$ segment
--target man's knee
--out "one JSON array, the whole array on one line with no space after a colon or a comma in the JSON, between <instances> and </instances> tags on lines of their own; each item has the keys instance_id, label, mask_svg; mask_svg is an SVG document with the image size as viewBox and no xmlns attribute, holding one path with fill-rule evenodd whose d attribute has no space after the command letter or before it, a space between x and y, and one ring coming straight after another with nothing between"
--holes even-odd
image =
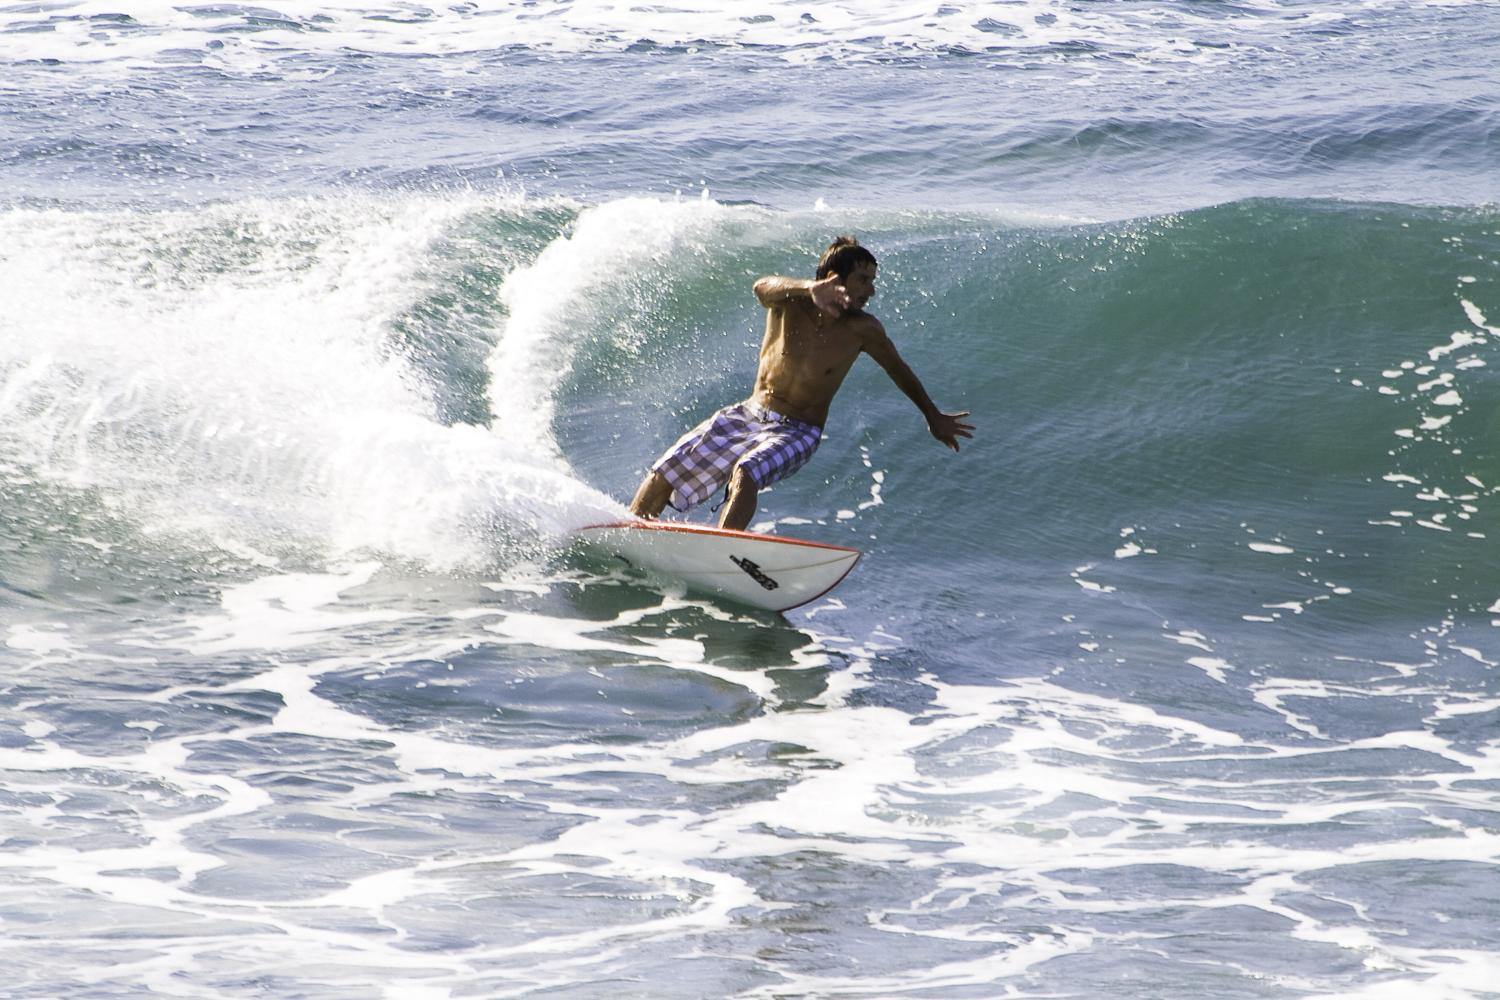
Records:
<instances>
[{"instance_id":1,"label":"man's knee","mask_svg":"<svg viewBox=\"0 0 1500 1000\"><path fill-rule=\"evenodd\" d=\"M657 517L666 506L671 494L671 486L660 471L652 471L642 482L631 505L631 512L638 517Z\"/></svg>"}]
</instances>

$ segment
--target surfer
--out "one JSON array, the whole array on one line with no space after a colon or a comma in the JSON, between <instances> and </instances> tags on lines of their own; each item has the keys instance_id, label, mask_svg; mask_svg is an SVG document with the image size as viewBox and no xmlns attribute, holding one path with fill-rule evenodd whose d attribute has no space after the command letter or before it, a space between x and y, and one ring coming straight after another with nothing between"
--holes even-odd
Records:
<instances>
[{"instance_id":1,"label":"surfer","mask_svg":"<svg viewBox=\"0 0 1500 1000\"><path fill-rule=\"evenodd\" d=\"M880 321L863 309L875 292L877 258L850 236L835 238L819 260L813 280L774 276L760 278L752 288L767 314L754 390L749 400L723 408L683 436L652 466L631 503L631 512L641 518L656 518L668 503L683 512L711 496L728 481L728 498L720 519L720 528L745 530L755 512L758 491L796 472L809 460L819 444L831 402L859 354L870 355L921 411L934 438L957 452L960 438L972 438L973 425L963 422L970 412L944 413L932 401L918 378L900 356Z\"/></svg>"}]
</instances>

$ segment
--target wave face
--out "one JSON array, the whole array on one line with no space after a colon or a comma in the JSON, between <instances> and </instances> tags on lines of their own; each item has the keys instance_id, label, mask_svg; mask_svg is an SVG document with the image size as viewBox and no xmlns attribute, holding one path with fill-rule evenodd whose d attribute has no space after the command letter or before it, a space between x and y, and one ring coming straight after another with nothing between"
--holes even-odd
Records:
<instances>
[{"instance_id":1,"label":"wave face","mask_svg":"<svg viewBox=\"0 0 1500 1000\"><path fill-rule=\"evenodd\" d=\"M490 548L554 534L612 509L592 484L624 497L663 439L750 384L759 329L745 289L752 275L802 266L829 229L825 218L691 200L626 199L590 207L524 199L425 195L237 203L189 213L14 211L6 214L5 280L20 292L6 318L3 394L9 459L42 482L94 490L153 531L198 532L243 546L267 538L471 566ZM1397 547L1438 567L1488 526L1494 408L1487 360L1494 218L1486 212L1258 201L1115 224L1053 226L937 213L845 215L883 255L880 311L939 396L953 396L994 424L977 445L988 457L951 464L923 447L904 402L873 365L857 371L829 432L898 443L891 475L953 475L961 503L1003 496L1007 515L1038 547L1076 540L1081 527L1138 506L1137 521L1234 505L1249 530L1324 549L1315 532L1339 531L1345 548ZM918 523L944 505L917 495L909 519ZM838 477L819 503L838 503L850 480Z\"/></svg>"}]
</instances>

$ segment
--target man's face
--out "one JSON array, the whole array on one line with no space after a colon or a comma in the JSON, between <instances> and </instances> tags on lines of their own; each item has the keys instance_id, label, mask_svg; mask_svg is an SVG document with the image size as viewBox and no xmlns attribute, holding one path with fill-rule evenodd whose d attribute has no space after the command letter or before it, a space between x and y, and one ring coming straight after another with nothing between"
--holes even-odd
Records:
<instances>
[{"instance_id":1,"label":"man's face","mask_svg":"<svg viewBox=\"0 0 1500 1000\"><path fill-rule=\"evenodd\" d=\"M842 282L849 297L848 312L860 311L875 293L876 265L865 263L855 267Z\"/></svg>"}]
</instances>

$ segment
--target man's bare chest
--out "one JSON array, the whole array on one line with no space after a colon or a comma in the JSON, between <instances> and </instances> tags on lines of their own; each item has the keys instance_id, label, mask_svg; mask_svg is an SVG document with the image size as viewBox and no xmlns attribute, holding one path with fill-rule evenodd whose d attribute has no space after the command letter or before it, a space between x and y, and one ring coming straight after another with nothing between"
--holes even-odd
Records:
<instances>
[{"instance_id":1,"label":"man's bare chest","mask_svg":"<svg viewBox=\"0 0 1500 1000\"><path fill-rule=\"evenodd\" d=\"M811 374L833 374L852 365L860 351L860 342L852 332L839 326L828 325L823 327L803 326L785 328L773 348L781 365Z\"/></svg>"}]
</instances>

